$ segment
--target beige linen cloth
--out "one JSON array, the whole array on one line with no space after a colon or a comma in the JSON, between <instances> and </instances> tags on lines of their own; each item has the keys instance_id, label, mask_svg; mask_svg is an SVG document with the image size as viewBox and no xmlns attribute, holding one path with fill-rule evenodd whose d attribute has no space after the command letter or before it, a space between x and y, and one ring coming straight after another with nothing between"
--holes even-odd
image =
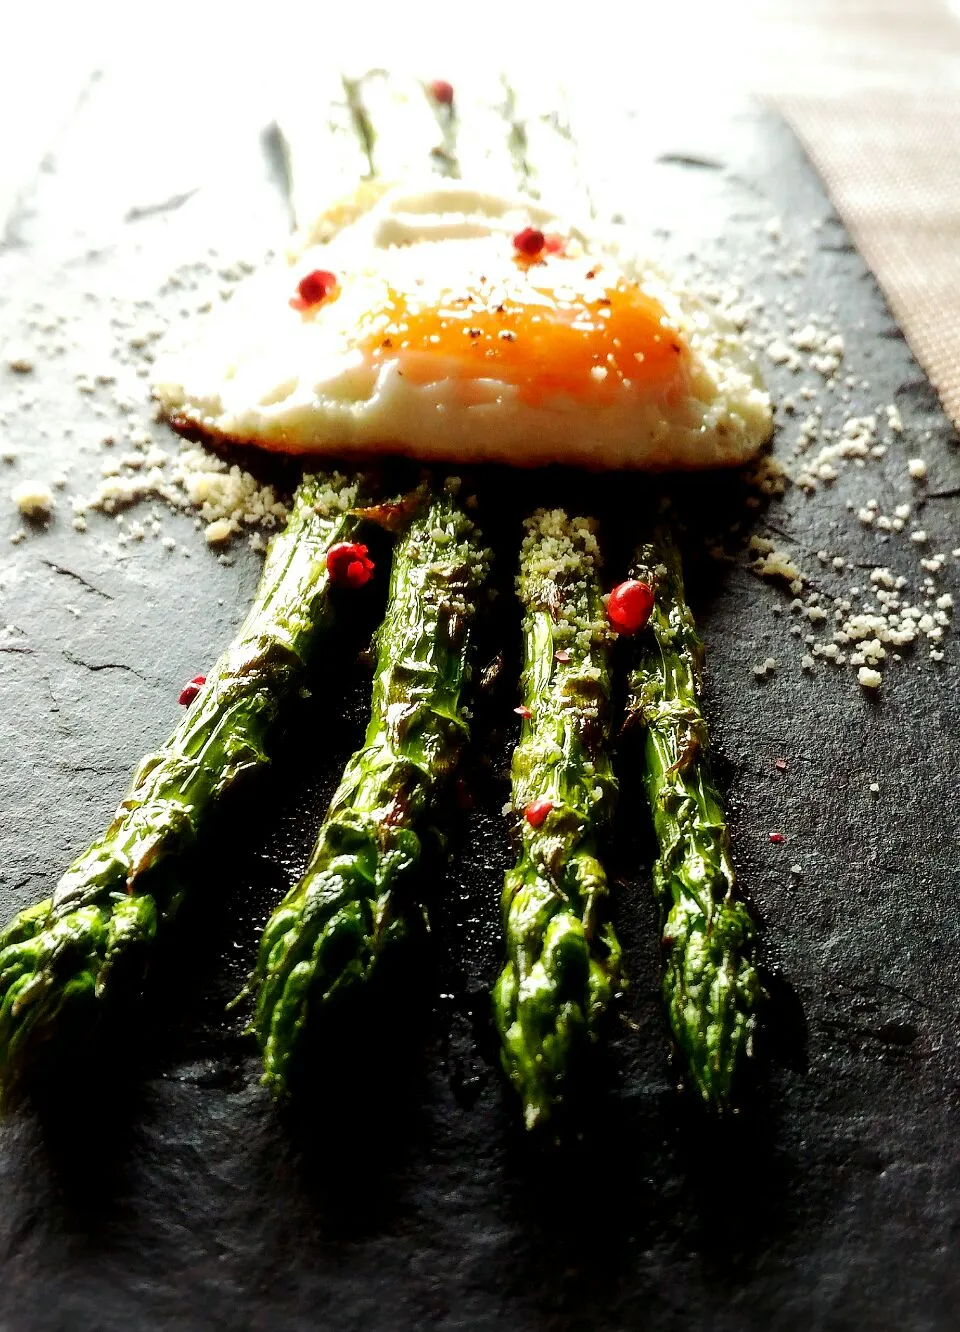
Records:
<instances>
[{"instance_id":1,"label":"beige linen cloth","mask_svg":"<svg viewBox=\"0 0 960 1332\"><path fill-rule=\"evenodd\" d=\"M905 334L955 423L960 424L960 0L913 0L770 0L751 5L757 60L753 65L755 89L790 121L820 171L837 208L880 283Z\"/></svg>"}]
</instances>

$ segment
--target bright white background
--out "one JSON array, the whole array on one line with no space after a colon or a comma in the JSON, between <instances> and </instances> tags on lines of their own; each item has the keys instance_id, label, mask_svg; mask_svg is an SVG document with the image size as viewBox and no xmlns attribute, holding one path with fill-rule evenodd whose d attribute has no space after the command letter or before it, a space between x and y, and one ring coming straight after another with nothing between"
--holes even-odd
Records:
<instances>
[{"instance_id":1,"label":"bright white background","mask_svg":"<svg viewBox=\"0 0 960 1332\"><path fill-rule=\"evenodd\" d=\"M159 199L186 180L231 175L220 143L246 137L217 134L225 120L259 130L293 94L305 95L335 66L362 69L378 64L456 83L459 71L512 69L522 62L526 86L533 75L641 109L630 135L670 122L671 134L691 122L709 126L717 97L752 92L772 101L791 119L826 176L837 204L885 289L915 349L960 424L960 298L948 298L960 282L960 99L960 0L602 0L574 5L571 0L481 0L473 5L444 0L336 0L336 14L321 0L258 0L250 4L179 0L145 9L115 0L0 0L0 228L48 149L55 149L94 70L106 71L126 113L98 131L104 147L99 186L78 178L76 190L108 188L111 153L136 175L136 193Z\"/></svg>"},{"instance_id":2,"label":"bright white background","mask_svg":"<svg viewBox=\"0 0 960 1332\"><path fill-rule=\"evenodd\" d=\"M422 75L449 76L462 61L499 67L521 61L562 82L621 86L655 115L671 115L679 107L708 116L712 90L719 85L773 95L866 86L889 86L922 73L931 86L960 87L960 24L947 16L960 13L960 0L635 0L588 4L487 0L473 6L450 0L337 0L336 13L321 1L269 0L249 4L175 0L149 9L116 0L22 0L1 6L0 107L0 219L7 213L12 197L65 123L92 69L126 67L131 77L130 118L119 130L135 138L137 131L137 71L163 72L163 92L174 120L241 91L246 104L270 105L271 87L306 84L329 62L406 66ZM938 15L955 30L955 41L946 41Z\"/></svg>"}]
</instances>

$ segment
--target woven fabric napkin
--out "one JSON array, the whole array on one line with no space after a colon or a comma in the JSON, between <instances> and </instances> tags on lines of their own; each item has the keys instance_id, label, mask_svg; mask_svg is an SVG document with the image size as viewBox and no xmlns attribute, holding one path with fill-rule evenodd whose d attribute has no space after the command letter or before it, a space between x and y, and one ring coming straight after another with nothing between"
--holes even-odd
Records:
<instances>
[{"instance_id":1,"label":"woven fabric napkin","mask_svg":"<svg viewBox=\"0 0 960 1332\"><path fill-rule=\"evenodd\" d=\"M837 209L879 281L919 361L924 366L954 422L960 425L960 21L944 0L809 0L802 7L782 2L763 6L763 21L755 28L764 72L756 90L779 109L792 124L823 177Z\"/></svg>"}]
</instances>

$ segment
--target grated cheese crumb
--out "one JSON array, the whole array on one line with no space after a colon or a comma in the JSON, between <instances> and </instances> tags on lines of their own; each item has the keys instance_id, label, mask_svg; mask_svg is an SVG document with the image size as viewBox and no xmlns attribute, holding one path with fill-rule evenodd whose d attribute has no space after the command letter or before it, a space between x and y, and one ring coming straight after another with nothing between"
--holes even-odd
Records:
<instances>
[{"instance_id":1,"label":"grated cheese crumb","mask_svg":"<svg viewBox=\"0 0 960 1332\"><path fill-rule=\"evenodd\" d=\"M767 344L766 351L769 358L774 364L785 364L795 369L800 367L800 359L795 350L788 345L782 338L774 338Z\"/></svg>"},{"instance_id":2,"label":"grated cheese crumb","mask_svg":"<svg viewBox=\"0 0 960 1332\"><path fill-rule=\"evenodd\" d=\"M207 527L222 521L230 525L227 536L215 535L209 544L218 544L244 528L276 528L286 519L287 509L271 485L261 486L254 476L235 464L231 465L198 446L185 446L178 455L170 455L155 445L145 431L135 441L148 452L129 454L103 467L104 480L93 495L73 503L76 510L96 509L112 515L146 500L158 500L179 511L194 509ZM336 474L317 500L326 512L353 502L354 488ZM224 529L213 527L216 535Z\"/></svg>"},{"instance_id":3,"label":"grated cheese crumb","mask_svg":"<svg viewBox=\"0 0 960 1332\"><path fill-rule=\"evenodd\" d=\"M870 689L878 689L882 682L882 677L880 672L867 666L861 666L858 671L858 682L863 688Z\"/></svg>"},{"instance_id":4,"label":"grated cheese crumb","mask_svg":"<svg viewBox=\"0 0 960 1332\"><path fill-rule=\"evenodd\" d=\"M208 545L214 545L221 544L229 540L235 529L234 523L227 519L216 519L207 525L205 529L205 539Z\"/></svg>"},{"instance_id":5,"label":"grated cheese crumb","mask_svg":"<svg viewBox=\"0 0 960 1332\"><path fill-rule=\"evenodd\" d=\"M49 518L55 506L54 498L51 489L42 483L31 481L25 481L14 487L11 493L11 498L23 516L36 521Z\"/></svg>"},{"instance_id":6,"label":"grated cheese crumb","mask_svg":"<svg viewBox=\"0 0 960 1332\"><path fill-rule=\"evenodd\" d=\"M793 589L796 584L801 590L806 578L788 554L775 548L773 543L764 539L754 537L751 541L751 547L759 554L749 567L761 578L774 579L784 579Z\"/></svg>"}]
</instances>

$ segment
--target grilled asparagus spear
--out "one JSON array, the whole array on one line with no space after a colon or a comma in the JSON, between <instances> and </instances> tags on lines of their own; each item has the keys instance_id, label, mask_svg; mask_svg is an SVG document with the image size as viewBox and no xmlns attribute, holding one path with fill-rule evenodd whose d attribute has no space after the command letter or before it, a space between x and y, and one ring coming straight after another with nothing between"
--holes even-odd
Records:
<instances>
[{"instance_id":1,"label":"grilled asparagus spear","mask_svg":"<svg viewBox=\"0 0 960 1332\"><path fill-rule=\"evenodd\" d=\"M629 677L628 715L644 729L644 781L660 850L653 881L663 911L664 995L671 1026L692 1082L706 1103L720 1110L729 1104L741 1062L751 1053L762 986L754 964L755 926L744 903L735 897L729 835L723 804L710 773L706 726L700 702L703 648L685 600L680 559L667 527L659 527L652 541L638 547L630 576L654 588L655 600L647 631L637 639L635 666Z\"/></svg>"},{"instance_id":2,"label":"grilled asparagus spear","mask_svg":"<svg viewBox=\"0 0 960 1332\"><path fill-rule=\"evenodd\" d=\"M599 552L592 520L568 517L564 510L538 510L527 520L517 585L524 612L523 726L512 764L513 805L520 815L521 858L504 880L503 909L507 962L494 988L494 1009L505 1070L521 1097L528 1128L548 1119L562 1097L569 1064L577 1049L596 1037L599 1021L620 983L620 947L611 925L603 919L608 882L597 852L597 834L607 820L617 791L609 753L610 651L612 637L605 616L598 573Z\"/></svg>"},{"instance_id":3,"label":"grilled asparagus spear","mask_svg":"<svg viewBox=\"0 0 960 1332\"><path fill-rule=\"evenodd\" d=\"M116 988L123 990L121 970L139 979L149 946L176 908L180 896L173 876L162 872L167 861L194 841L214 803L246 773L266 765L265 741L280 705L302 678L304 666L332 621L327 552L337 543L353 540L364 522L356 478L307 476L300 485L286 529L273 539L252 608L233 642L214 667L166 744L142 761L110 827L69 867L50 898L21 912L0 935L0 1085L7 1096L16 1088L39 1048L67 1026L73 1039L90 1030Z\"/></svg>"},{"instance_id":4,"label":"grilled asparagus spear","mask_svg":"<svg viewBox=\"0 0 960 1332\"><path fill-rule=\"evenodd\" d=\"M394 553L388 609L379 636L371 715L363 747L351 758L320 831L303 878L293 888L267 923L251 985L256 994L254 1028L264 1053L264 1081L278 1097L288 1092L290 1067L301 1033L311 1015L352 984L366 978L384 949L405 931L400 891L421 857L421 835L430 819L440 787L454 767L468 732L462 700L478 592L487 576L488 558L458 498L459 482L449 480L399 542Z\"/></svg>"}]
</instances>

